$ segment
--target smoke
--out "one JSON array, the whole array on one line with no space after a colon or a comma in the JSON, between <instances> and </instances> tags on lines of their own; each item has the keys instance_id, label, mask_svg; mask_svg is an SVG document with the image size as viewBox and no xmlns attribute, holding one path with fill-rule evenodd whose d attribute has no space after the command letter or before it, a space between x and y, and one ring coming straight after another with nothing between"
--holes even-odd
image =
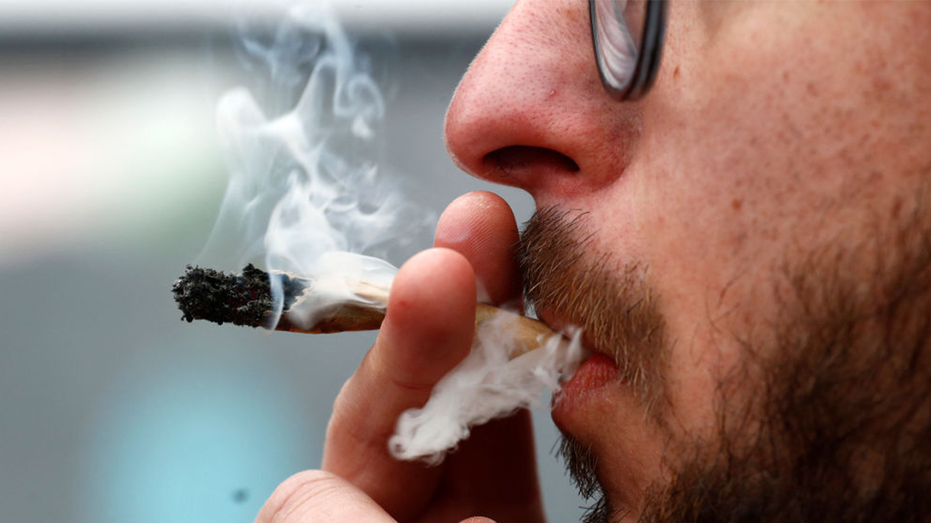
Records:
<instances>
[{"instance_id":1,"label":"smoke","mask_svg":"<svg viewBox=\"0 0 931 523\"><path fill-rule=\"evenodd\" d=\"M388 289L397 269L384 259L389 251L406 247L436 222L436 215L408 202L398 180L386 177L378 165L378 146L387 104L373 75L374 60L358 51L327 7L315 4L291 8L276 27L240 25L238 52L257 86L235 88L224 94L218 104L217 124L230 178L216 225L198 262L222 269L236 269L250 262L265 266L271 274L272 291L278 307L270 328L278 321L283 305L282 280L276 271L292 273L315 280L311 294L288 312L288 320L298 326L313 325L316 313L327 310L332 302L371 302L352 291L360 280ZM425 459L434 463L467 436L471 427L538 403L544 389L558 390L561 377L572 373L583 357L577 336L570 342L557 334L541 348L511 360L517 326L503 318L483 323L470 355L437 385L426 407L403 413L389 450L399 459Z\"/></svg>"},{"instance_id":2,"label":"smoke","mask_svg":"<svg viewBox=\"0 0 931 523\"><path fill-rule=\"evenodd\" d=\"M547 390L558 391L562 378L572 375L586 355L586 351L580 344L581 331L577 329L570 341L557 333L545 340L541 347L511 359L511 354L520 349L515 342L518 325L514 320L514 316L501 314L482 324L478 330L470 354L435 386L427 403L423 408L406 410L399 418L394 435L389 441L389 449L396 458L406 460L420 460L432 465L440 464L448 451L455 449L458 443L468 437L471 427L511 414L520 408L543 407L539 397Z\"/></svg>"},{"instance_id":3,"label":"smoke","mask_svg":"<svg viewBox=\"0 0 931 523\"><path fill-rule=\"evenodd\" d=\"M217 222L200 262L221 268L234 259L238 268L248 263L262 264L270 271L290 272L320 280L326 293L316 292L288 317L293 323L312 322L314 315L335 300L354 299L353 283L364 279L388 288L397 268L382 259L389 250L407 246L435 222L435 214L408 203L399 182L382 176L378 167L378 139L385 112L385 101L372 74L373 60L357 51L329 8L317 3L290 8L276 27L240 25L240 54L250 73L263 78L256 88L274 113L268 117L252 92L241 86L222 95L217 110L218 129L230 179ZM272 290L280 312L283 299L280 276L272 276ZM303 90L294 90L300 82L305 82Z\"/></svg>"}]
</instances>

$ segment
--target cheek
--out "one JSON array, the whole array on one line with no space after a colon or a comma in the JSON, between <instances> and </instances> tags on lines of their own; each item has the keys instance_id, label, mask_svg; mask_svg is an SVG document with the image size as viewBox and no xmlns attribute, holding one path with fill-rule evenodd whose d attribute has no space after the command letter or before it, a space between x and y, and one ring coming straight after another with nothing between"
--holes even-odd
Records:
<instances>
[{"instance_id":1,"label":"cheek","mask_svg":"<svg viewBox=\"0 0 931 523\"><path fill-rule=\"evenodd\" d=\"M880 49L857 33L866 24L844 19L851 32L839 33L829 26L832 20L861 15L855 8L844 12L840 3L829 6L789 4L805 12L794 12L779 3L759 3L743 11L711 41L685 34L672 41L654 91L644 104L644 129L629 168L629 203L637 253L649 266L675 346L670 377L679 393L679 401L706 404L716 379L742 358L742 342L767 347L783 270L836 241L857 246L866 231L874 230L876 213L894 199L890 173L907 172L908 151L922 153L927 164L927 133L916 139L914 130L927 120L927 103L905 106L908 96L893 91L886 70L868 66L878 60L876 53L894 57L893 49ZM847 53L836 52L844 44Z\"/></svg>"},{"instance_id":2,"label":"cheek","mask_svg":"<svg viewBox=\"0 0 931 523\"><path fill-rule=\"evenodd\" d=\"M650 252L650 263L666 281L664 293L677 294L691 306L711 317L740 305L758 310L762 292L759 288L785 258L799 254L799 246L819 245L837 233L832 227L850 200L852 186L867 200L868 188L878 184L860 165L869 163L868 152L862 147L871 129L867 96L849 83L857 77L857 60L836 60L836 42L805 36L817 33L818 17L795 17L787 8L761 17L754 7L740 12L737 21L710 41L686 52L673 46L655 95L645 110L645 131L631 169L641 178L640 188L643 198L639 217ZM725 299L737 294L739 280L754 280L743 305Z\"/></svg>"},{"instance_id":3,"label":"cheek","mask_svg":"<svg viewBox=\"0 0 931 523\"><path fill-rule=\"evenodd\" d=\"M672 50L655 94L644 109L644 132L630 169L637 240L659 293L674 346L671 377L681 402L692 402L687 410L699 425L717 380L741 358L740 342L749 340L772 313L772 293L779 263L800 242L805 243L803 221L818 221L817 213L825 198L833 194L832 181L811 175L825 168L810 152L818 147L801 136L818 134L816 117L798 111L797 100L806 99L792 81L792 64L785 64L785 46L767 55L748 43L719 41L721 48L756 49L757 56L713 56L713 60L686 54L683 61L674 60L679 54Z\"/></svg>"}]
</instances>

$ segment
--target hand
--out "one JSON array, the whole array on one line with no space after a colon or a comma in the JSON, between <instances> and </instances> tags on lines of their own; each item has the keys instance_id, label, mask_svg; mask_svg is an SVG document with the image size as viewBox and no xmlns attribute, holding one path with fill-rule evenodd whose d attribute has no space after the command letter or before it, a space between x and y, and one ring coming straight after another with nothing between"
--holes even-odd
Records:
<instances>
[{"instance_id":1,"label":"hand","mask_svg":"<svg viewBox=\"0 0 931 523\"><path fill-rule=\"evenodd\" d=\"M493 303L513 302L520 298L520 276L512 251L518 239L517 227L508 205L491 193L470 193L454 201L445 211L438 225L434 248L416 255L401 268L392 287L387 315L375 344L337 397L327 433L322 470L297 474L278 487L258 516L257 522L299 523L384 522L395 521L452 522L473 516L488 516L502 523L544 521L536 473L530 417L526 411L473 429L471 436L438 467L398 461L390 456L386 447L400 412L425 404L435 383L469 353L473 331L477 280ZM471 522L488 520L474 517Z\"/></svg>"}]
</instances>

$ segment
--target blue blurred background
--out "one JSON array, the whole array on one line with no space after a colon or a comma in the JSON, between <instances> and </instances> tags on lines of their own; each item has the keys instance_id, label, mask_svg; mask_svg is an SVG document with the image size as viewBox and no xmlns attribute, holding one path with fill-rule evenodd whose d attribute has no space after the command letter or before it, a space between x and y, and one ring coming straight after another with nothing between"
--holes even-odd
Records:
<instances>
[{"instance_id":1,"label":"blue blurred background","mask_svg":"<svg viewBox=\"0 0 931 523\"><path fill-rule=\"evenodd\" d=\"M271 17L272 8L224 1L0 1L0 521L21 522L172 523L249 522L276 485L293 473L318 466L326 423L337 392L374 339L369 333L312 337L182 321L169 293L172 281L197 257L213 225L226 182L214 121L215 104L222 91L243 81L250 74L237 57L234 26L245 17ZM512 2L505 0L458 2L348 0L337 4L353 38L366 43L376 60L385 59L389 100L384 141L385 167L414 183L413 202L437 212L462 192L491 188L511 201L521 221L529 217L532 203L526 195L482 183L458 172L446 156L442 140L442 117L458 79ZM580 502L551 450L558 437L546 411L535 413L542 478L551 521L578 520ZM425 231L414 245L428 247L432 231Z\"/></svg>"}]
</instances>

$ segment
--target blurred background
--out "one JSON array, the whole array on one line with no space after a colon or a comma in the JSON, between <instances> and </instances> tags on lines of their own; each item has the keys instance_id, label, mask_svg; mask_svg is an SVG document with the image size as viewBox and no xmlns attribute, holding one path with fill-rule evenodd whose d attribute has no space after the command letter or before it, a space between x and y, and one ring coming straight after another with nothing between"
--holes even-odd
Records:
<instances>
[{"instance_id":1,"label":"blurred background","mask_svg":"<svg viewBox=\"0 0 931 523\"><path fill-rule=\"evenodd\" d=\"M257 74L240 59L237 27L278 14L272 3L245 4L226 0L42 0L0 0L0 522L250 522L275 486L294 472L319 466L324 431L334 397L373 341L371 333L313 337L182 321L169 292L173 280L198 257L214 223L227 180L214 119L219 94ZM442 139L442 116L460 76L512 2L505 0L438 2L427 0L346 0L335 4L352 37L383 62L388 103L382 149L385 168L413 183L412 202L438 214L449 201L469 190L492 189L509 199L521 222L529 217L533 203L526 195L477 181L458 172L446 156ZM552 451L558 437L547 412L535 412L542 481L551 521L577 521L581 503ZM411 251L429 246L432 231L423 231Z\"/></svg>"}]
</instances>

